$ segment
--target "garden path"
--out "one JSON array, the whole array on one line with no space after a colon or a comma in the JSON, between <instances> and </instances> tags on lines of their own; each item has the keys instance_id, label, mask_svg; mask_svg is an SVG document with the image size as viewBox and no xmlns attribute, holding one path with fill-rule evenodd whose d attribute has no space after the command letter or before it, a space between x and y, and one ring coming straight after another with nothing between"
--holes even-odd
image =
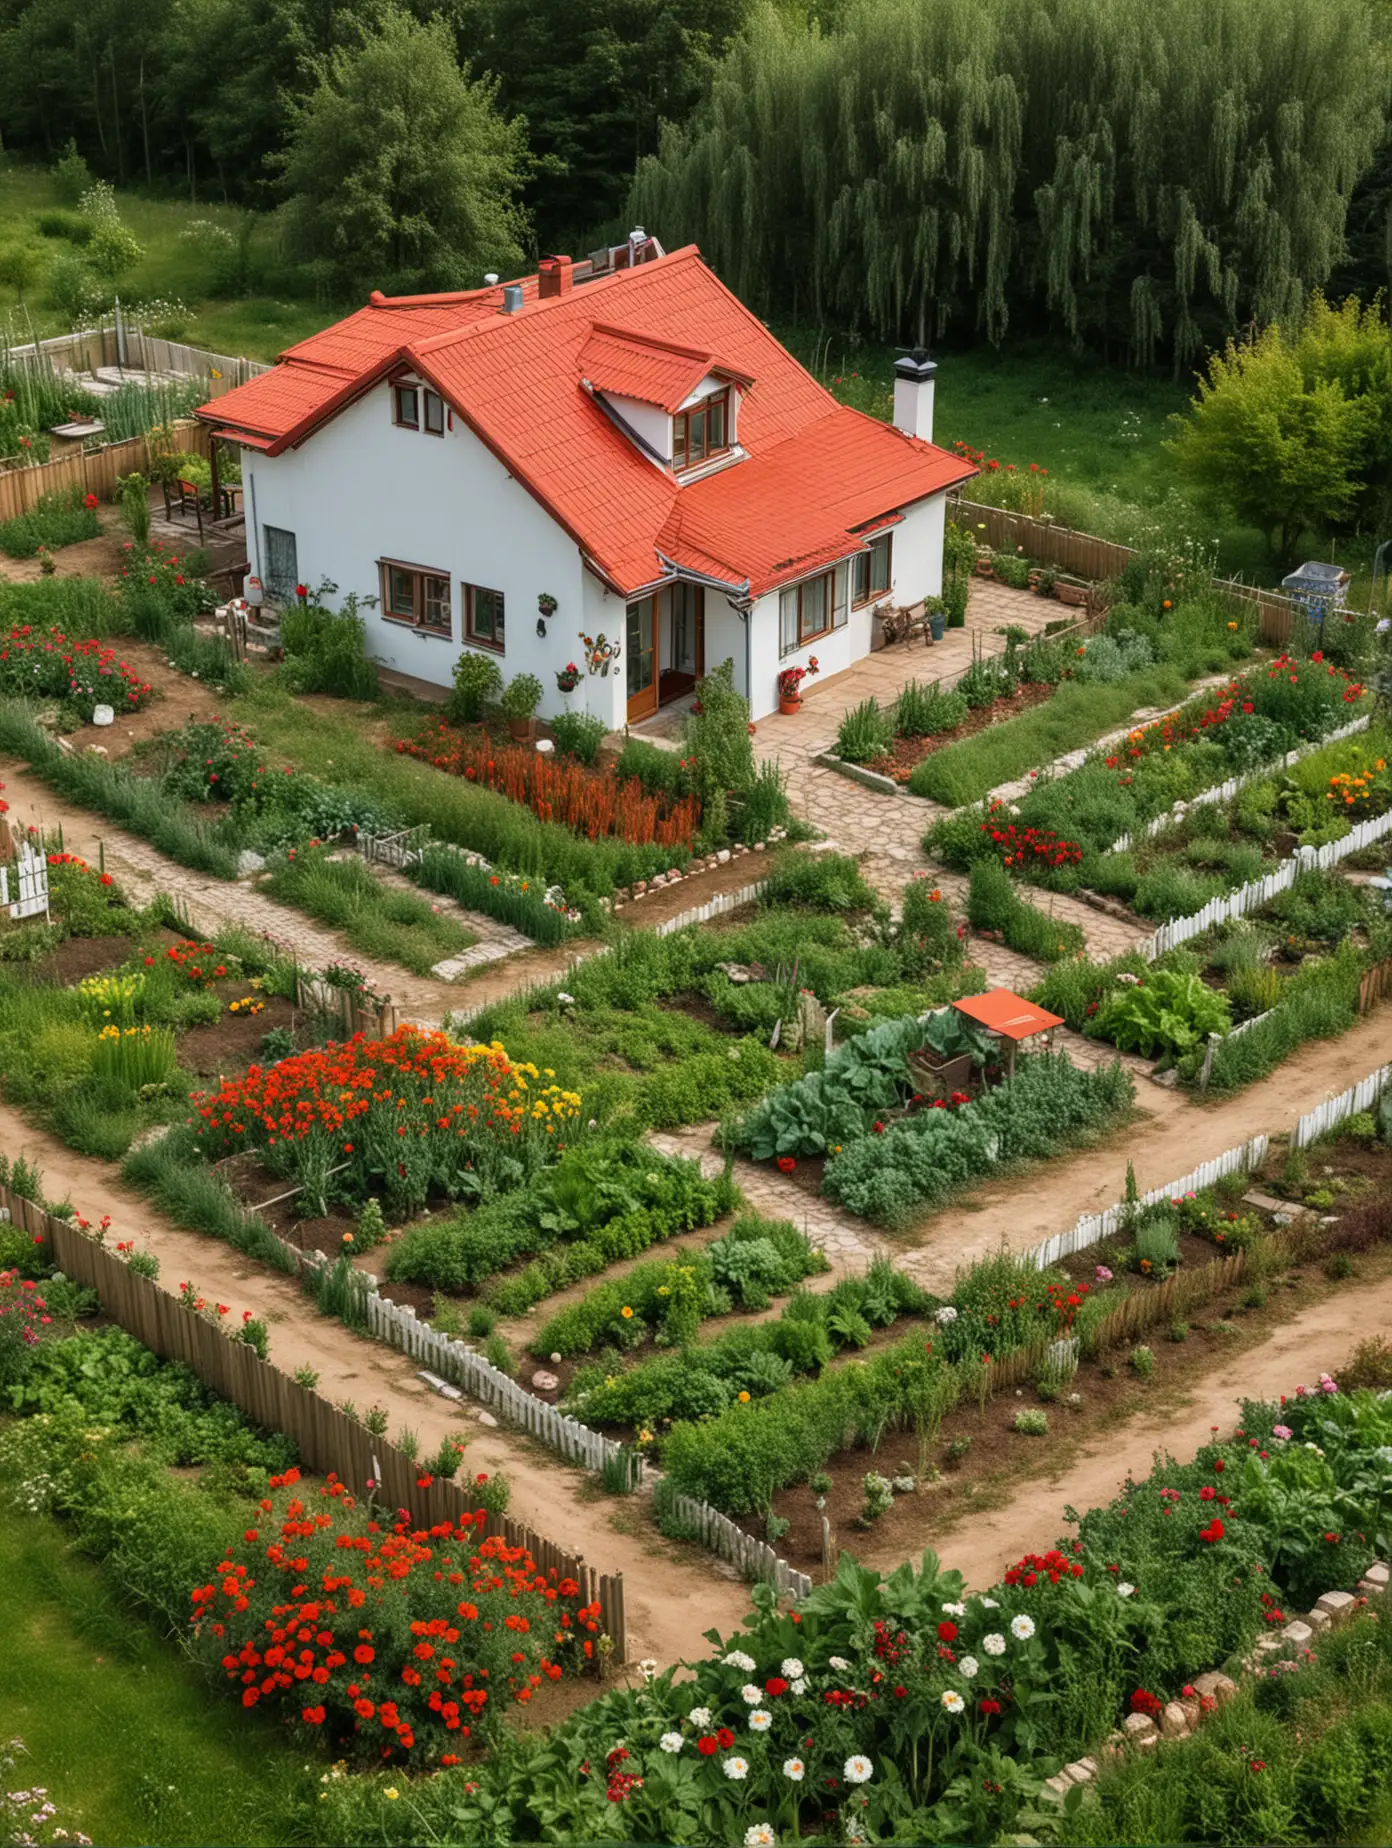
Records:
<instances>
[{"instance_id":1,"label":"garden path","mask_svg":"<svg viewBox=\"0 0 1392 1848\"><path fill-rule=\"evenodd\" d=\"M287 1372L306 1365L319 1373L319 1392L333 1404L349 1399L362 1411L376 1404L389 1410L392 1433L408 1427L420 1436L423 1452L437 1447L448 1435L469 1435L469 1469L505 1472L512 1486L509 1513L608 1573L623 1572L631 1660L651 1656L663 1664L707 1654L703 1633L710 1626L733 1630L749 1609L748 1590L711 1556L698 1554L703 1570L677 1571L677 1551L646 1523L633 1521L627 1500L597 1495L592 1476L563 1462L507 1426L480 1427L474 1406L456 1410L422 1384L405 1355L321 1315L294 1282L216 1239L182 1230L168 1221L103 1162L77 1154L0 1102L0 1149L39 1164L50 1198L70 1197L79 1214L94 1223L110 1212L113 1238L131 1238L158 1257L165 1289L187 1278L212 1299L251 1310L269 1324L271 1359Z\"/></svg>"},{"instance_id":2,"label":"garden path","mask_svg":"<svg viewBox=\"0 0 1392 1848\"><path fill-rule=\"evenodd\" d=\"M960 1268L1002 1247L1022 1252L1073 1226L1081 1215L1102 1211L1124 1196L1128 1162L1133 1163L1141 1192L1168 1184L1204 1162L1260 1134L1284 1134L1304 1111L1380 1063L1387 1051L1387 1020L1375 1012L1335 1041L1308 1041L1266 1079L1227 1099L1208 1106L1138 1076L1137 1099L1142 1118L1089 1148L1063 1153L1057 1160L1031 1168L1028 1174L984 1181L904 1236L893 1236L846 1214L770 1167L736 1160L733 1175L752 1205L769 1216L791 1219L827 1254L834 1276L861 1271L880 1250L925 1287L946 1294ZM723 1160L711 1145L715 1123L651 1135L650 1140L663 1152L698 1157L707 1173L718 1172ZM1095 1065L1112 1051L1060 1030L1071 1056Z\"/></svg>"},{"instance_id":3,"label":"garden path","mask_svg":"<svg viewBox=\"0 0 1392 1848\"><path fill-rule=\"evenodd\" d=\"M416 977L397 965L377 963L363 957L340 934L275 901L245 882L222 882L179 865L147 843L62 800L26 772L7 766L4 771L5 795L14 825L62 826L66 849L96 864L100 845L105 847L106 864L135 903L148 903L160 892L181 902L196 929L210 931L231 923L272 939L311 971L333 962L348 963L360 968L378 993L393 998L401 1019L435 1027L452 1007L483 1005L482 978L463 988L439 979ZM585 946L572 944L559 951L530 948L509 956L509 977L498 993L506 993L528 982L555 979L582 954ZM481 936L503 928L490 919L467 913L468 926Z\"/></svg>"},{"instance_id":4,"label":"garden path","mask_svg":"<svg viewBox=\"0 0 1392 1848\"><path fill-rule=\"evenodd\" d=\"M1099 1507L1123 1490L1127 1476L1143 1477L1160 1449L1181 1463L1190 1461L1211 1438L1215 1423L1224 1433L1236 1426L1235 1409L1244 1398L1276 1398L1326 1371L1335 1372L1360 1341L1392 1324L1392 1278L1385 1278L1349 1296L1342 1291L1312 1305L1221 1368L1198 1379L1187 1391L1182 1408L1167 1412L1163 1444L1156 1444L1155 1417L1142 1400L1123 1422L1085 1444L1060 1470L1048 1475L1048 1445L1037 1446L1037 1470L1008 1501L987 1511L965 1511L944 1536L931 1528L932 1500L927 1500L921 1544L933 1546L946 1568L958 1568L977 1589L988 1586L1027 1549L1044 1550L1065 1533L1065 1508ZM900 1563L905 1548L902 1538L881 1557L872 1539L855 1549L861 1564L887 1571Z\"/></svg>"}]
</instances>

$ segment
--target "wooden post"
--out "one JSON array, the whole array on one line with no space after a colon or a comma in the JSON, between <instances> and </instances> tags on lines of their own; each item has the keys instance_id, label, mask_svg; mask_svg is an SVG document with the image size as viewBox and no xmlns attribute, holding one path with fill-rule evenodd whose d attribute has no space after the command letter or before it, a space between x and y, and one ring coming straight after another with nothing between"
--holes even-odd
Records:
<instances>
[{"instance_id":1,"label":"wooden post","mask_svg":"<svg viewBox=\"0 0 1392 1848\"><path fill-rule=\"evenodd\" d=\"M221 493L219 463L219 446L215 437L211 440L209 454L212 515L215 524L221 516Z\"/></svg>"}]
</instances>

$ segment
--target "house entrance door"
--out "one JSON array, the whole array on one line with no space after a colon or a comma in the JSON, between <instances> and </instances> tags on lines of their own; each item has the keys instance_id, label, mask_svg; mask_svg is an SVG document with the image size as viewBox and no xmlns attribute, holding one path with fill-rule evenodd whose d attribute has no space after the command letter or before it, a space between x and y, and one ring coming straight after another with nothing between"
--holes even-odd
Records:
<instances>
[{"instance_id":1,"label":"house entrance door","mask_svg":"<svg viewBox=\"0 0 1392 1848\"><path fill-rule=\"evenodd\" d=\"M658 677L656 635L657 601L650 595L628 605L626 629L626 657L627 720L631 724L648 716L658 708Z\"/></svg>"},{"instance_id":2,"label":"house entrance door","mask_svg":"<svg viewBox=\"0 0 1392 1848\"><path fill-rule=\"evenodd\" d=\"M663 656L659 684L660 702L665 704L690 692L704 672L704 589L687 582L677 582L662 593Z\"/></svg>"}]
</instances>

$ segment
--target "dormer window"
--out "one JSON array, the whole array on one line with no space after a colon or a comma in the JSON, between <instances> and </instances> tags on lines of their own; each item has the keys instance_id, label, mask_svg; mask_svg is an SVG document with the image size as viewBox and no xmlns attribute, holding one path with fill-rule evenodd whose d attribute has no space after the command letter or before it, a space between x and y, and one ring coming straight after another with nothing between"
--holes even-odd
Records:
<instances>
[{"instance_id":1,"label":"dormer window","mask_svg":"<svg viewBox=\"0 0 1392 1848\"><path fill-rule=\"evenodd\" d=\"M674 415L672 465L675 472L690 468L729 450L729 388L707 397L689 408Z\"/></svg>"}]
</instances>

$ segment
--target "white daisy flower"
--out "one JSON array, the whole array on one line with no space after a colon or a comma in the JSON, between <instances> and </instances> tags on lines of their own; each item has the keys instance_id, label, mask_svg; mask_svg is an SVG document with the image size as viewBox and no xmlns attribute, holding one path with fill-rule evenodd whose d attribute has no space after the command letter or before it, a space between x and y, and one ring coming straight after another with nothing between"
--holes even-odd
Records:
<instances>
[{"instance_id":1,"label":"white daisy flower","mask_svg":"<svg viewBox=\"0 0 1392 1848\"><path fill-rule=\"evenodd\" d=\"M804 1676L800 1676L791 1681L790 1688L794 1695L802 1695L806 1693L808 1686L807 1680Z\"/></svg>"},{"instance_id":2,"label":"white daisy flower","mask_svg":"<svg viewBox=\"0 0 1392 1848\"><path fill-rule=\"evenodd\" d=\"M958 1313L956 1308L949 1304L941 1306L935 1313L935 1319L940 1326L948 1326L957 1320Z\"/></svg>"},{"instance_id":3,"label":"white daisy flower","mask_svg":"<svg viewBox=\"0 0 1392 1848\"><path fill-rule=\"evenodd\" d=\"M742 1757L734 1756L723 1761L722 1770L727 1778L736 1781L742 1781L747 1777L749 1769L748 1761Z\"/></svg>"},{"instance_id":4,"label":"white daisy flower","mask_svg":"<svg viewBox=\"0 0 1392 1848\"><path fill-rule=\"evenodd\" d=\"M999 1633L992 1633L985 1636L982 1640L982 1648L988 1656L997 1657L1001 1656L1005 1653L1006 1645L1004 1637Z\"/></svg>"},{"instance_id":5,"label":"white daisy flower","mask_svg":"<svg viewBox=\"0 0 1392 1848\"><path fill-rule=\"evenodd\" d=\"M1120 1582L1117 1586L1117 1590L1119 1595L1124 1598L1133 1595L1136 1589L1134 1585L1127 1582Z\"/></svg>"},{"instance_id":6,"label":"white daisy flower","mask_svg":"<svg viewBox=\"0 0 1392 1848\"><path fill-rule=\"evenodd\" d=\"M761 1823L749 1827L744 1836L745 1848L772 1848L776 1841L776 1836L771 1824Z\"/></svg>"},{"instance_id":7,"label":"white daisy flower","mask_svg":"<svg viewBox=\"0 0 1392 1848\"><path fill-rule=\"evenodd\" d=\"M772 1724L772 1715L766 1710L756 1710L749 1715L750 1729L759 1732L766 1732Z\"/></svg>"},{"instance_id":8,"label":"white daisy flower","mask_svg":"<svg viewBox=\"0 0 1392 1848\"><path fill-rule=\"evenodd\" d=\"M660 1749L669 1754L675 1754L681 1751L684 1743L682 1735L678 1732L670 1731L663 1734L659 1741Z\"/></svg>"},{"instance_id":9,"label":"white daisy flower","mask_svg":"<svg viewBox=\"0 0 1392 1848\"><path fill-rule=\"evenodd\" d=\"M851 1665L847 1660L839 1656L830 1656L829 1661L829 1666L838 1672L845 1673L850 1671Z\"/></svg>"},{"instance_id":10,"label":"white daisy flower","mask_svg":"<svg viewBox=\"0 0 1392 1848\"><path fill-rule=\"evenodd\" d=\"M843 1775L848 1783L859 1785L869 1781L873 1774L873 1765L870 1759L862 1755L853 1755L846 1760L843 1770Z\"/></svg>"},{"instance_id":11,"label":"white daisy flower","mask_svg":"<svg viewBox=\"0 0 1392 1848\"><path fill-rule=\"evenodd\" d=\"M982 1596L979 1601L982 1607L988 1609L995 1609L999 1607L996 1601L986 1596Z\"/></svg>"},{"instance_id":12,"label":"white daisy flower","mask_svg":"<svg viewBox=\"0 0 1392 1848\"><path fill-rule=\"evenodd\" d=\"M959 1673L966 1679L973 1679L979 1671L979 1664L974 1656L964 1655L959 1659L957 1666Z\"/></svg>"},{"instance_id":13,"label":"white daisy flower","mask_svg":"<svg viewBox=\"0 0 1392 1848\"><path fill-rule=\"evenodd\" d=\"M797 1757L791 1757L783 1762L783 1773L789 1780L797 1782L802 1781L805 1775L805 1766L804 1761Z\"/></svg>"},{"instance_id":14,"label":"white daisy flower","mask_svg":"<svg viewBox=\"0 0 1392 1848\"><path fill-rule=\"evenodd\" d=\"M703 1731L709 1730L712 1724L712 1714L710 1709L706 1707L698 1707L691 1710L689 1716L690 1723Z\"/></svg>"},{"instance_id":15,"label":"white daisy flower","mask_svg":"<svg viewBox=\"0 0 1392 1848\"><path fill-rule=\"evenodd\" d=\"M954 1690L948 1689L941 1694L941 1705L948 1712L955 1715L963 1711L965 1703L961 1694Z\"/></svg>"},{"instance_id":16,"label":"white daisy flower","mask_svg":"<svg viewBox=\"0 0 1392 1848\"><path fill-rule=\"evenodd\" d=\"M942 1611L946 1614L953 1617L960 1617L966 1615L966 1607L964 1603L958 1602L950 1602L942 1605Z\"/></svg>"},{"instance_id":17,"label":"white daisy flower","mask_svg":"<svg viewBox=\"0 0 1392 1848\"><path fill-rule=\"evenodd\" d=\"M762 1697L762 1691L756 1684L748 1683L740 1689L741 1697L746 1704L752 1706L757 1706Z\"/></svg>"},{"instance_id":18,"label":"white daisy flower","mask_svg":"<svg viewBox=\"0 0 1392 1848\"><path fill-rule=\"evenodd\" d=\"M796 1658L786 1658L781 1665L781 1672L783 1676L791 1681L803 1677L805 1671L803 1662Z\"/></svg>"},{"instance_id":19,"label":"white daisy flower","mask_svg":"<svg viewBox=\"0 0 1392 1848\"><path fill-rule=\"evenodd\" d=\"M724 1666L737 1668L746 1673L752 1673L755 1669L755 1661L742 1651L730 1651L722 1660Z\"/></svg>"},{"instance_id":20,"label":"white daisy flower","mask_svg":"<svg viewBox=\"0 0 1392 1848\"><path fill-rule=\"evenodd\" d=\"M1035 1634L1036 1627L1033 1619L1024 1613L1013 1618L1010 1625L1011 1633L1019 1640L1027 1640Z\"/></svg>"}]
</instances>

